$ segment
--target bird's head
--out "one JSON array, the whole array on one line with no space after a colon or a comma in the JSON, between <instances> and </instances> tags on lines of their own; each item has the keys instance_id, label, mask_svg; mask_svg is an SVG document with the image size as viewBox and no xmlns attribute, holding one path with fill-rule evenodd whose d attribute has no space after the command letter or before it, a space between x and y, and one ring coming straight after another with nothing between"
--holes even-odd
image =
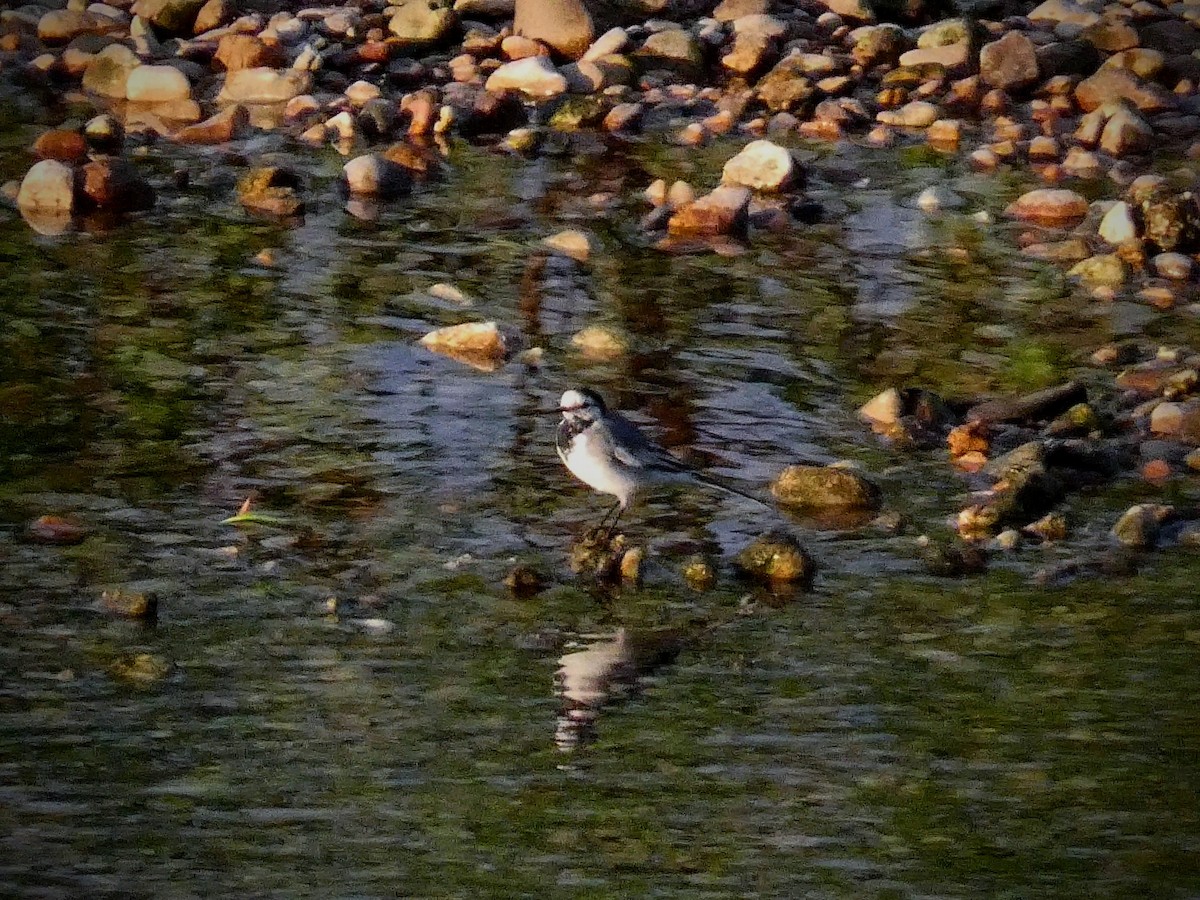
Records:
<instances>
[{"instance_id":1,"label":"bird's head","mask_svg":"<svg viewBox=\"0 0 1200 900\"><path fill-rule=\"evenodd\" d=\"M565 391L560 400L559 408L564 417L573 419L594 420L603 415L607 409L601 396L590 389L580 388Z\"/></svg>"}]
</instances>

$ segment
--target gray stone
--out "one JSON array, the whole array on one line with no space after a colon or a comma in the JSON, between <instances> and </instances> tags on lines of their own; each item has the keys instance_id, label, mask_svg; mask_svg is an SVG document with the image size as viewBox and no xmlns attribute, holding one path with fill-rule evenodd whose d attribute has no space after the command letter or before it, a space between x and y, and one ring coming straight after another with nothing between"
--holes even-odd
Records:
<instances>
[{"instance_id":1,"label":"gray stone","mask_svg":"<svg viewBox=\"0 0 1200 900\"><path fill-rule=\"evenodd\" d=\"M980 51L980 77L988 85L1011 92L1026 88L1036 83L1039 75L1039 67L1033 44L1023 33L1012 31L996 41L984 45Z\"/></svg>"}]
</instances>

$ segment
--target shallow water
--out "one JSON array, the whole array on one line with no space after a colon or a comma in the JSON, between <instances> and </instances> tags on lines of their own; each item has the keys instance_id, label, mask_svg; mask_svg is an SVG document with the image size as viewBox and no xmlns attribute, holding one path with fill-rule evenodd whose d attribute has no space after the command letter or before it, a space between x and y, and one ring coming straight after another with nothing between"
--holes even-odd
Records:
<instances>
[{"instance_id":1,"label":"shallow water","mask_svg":"<svg viewBox=\"0 0 1200 900\"><path fill-rule=\"evenodd\" d=\"M305 171L314 207L297 228L246 217L230 191L237 169L192 163L192 185L145 217L103 233L39 238L11 212L0 213L0 441L0 619L0 877L9 896L569 896L1200 896L1197 558L1180 549L1153 556L1136 577L1035 589L1028 577L1046 563L1103 545L1114 515L1149 489L1124 483L1070 499L1071 539L995 561L990 574L961 583L920 575L914 536L943 529L968 492L939 454L883 448L854 419L855 406L885 385L919 383L953 395L1029 390L1067 377L1096 345L1131 331L1198 346L1197 324L1183 314L1101 305L1013 251L1008 227L915 211L910 199L930 181L943 181L995 215L1019 185L975 176L932 154L807 149L826 221L779 235L757 234L741 256L666 254L645 245L636 194L656 176L710 184L730 146L701 151L633 145L605 155L581 137L572 156L524 160L456 146L448 175L365 223L346 214L333 186L340 157L289 157L269 139L248 156L280 159ZM876 476L907 529L827 529L723 495L679 491L652 498L624 523L651 552L644 588L605 589L568 573L567 551L605 504L568 480L552 450L557 394L577 382L597 387L666 443L752 490L791 462L856 459ZM796 530L822 566L814 594L774 599L732 579L728 558L767 526L783 523ZM491 318L545 353L543 366L477 371L414 344L431 326ZM116 588L160 597L157 627L114 620L98 610L102 590ZM83 544L61 548L25 542L24 526L39 514L73 515L91 530ZM632 350L617 361L588 362L569 338L590 323L621 330ZM600 246L586 266L545 257L538 242L563 227L586 227ZM513 599L502 580L517 559L550 573L551 588L531 599ZM696 551L722 561L721 580L707 593L684 588L677 570ZM279 523L238 528L221 524L249 496ZM140 653L171 668L140 682L127 667ZM461 289L465 305L427 293L439 281ZM1171 497L1195 501L1195 480L1168 486ZM155 151L162 178L174 161Z\"/></svg>"}]
</instances>

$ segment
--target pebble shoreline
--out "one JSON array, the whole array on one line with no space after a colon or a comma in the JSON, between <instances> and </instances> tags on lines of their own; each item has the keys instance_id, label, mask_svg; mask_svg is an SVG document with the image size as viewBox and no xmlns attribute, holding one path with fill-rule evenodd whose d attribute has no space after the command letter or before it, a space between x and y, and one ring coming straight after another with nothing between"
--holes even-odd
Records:
<instances>
[{"instance_id":1,"label":"pebble shoreline","mask_svg":"<svg viewBox=\"0 0 1200 900\"><path fill-rule=\"evenodd\" d=\"M971 18L920 0L900 6L863 0L726 0L714 5L646 0L621 11L573 0L364 1L330 8L223 0L142 0L87 4L71 0L0 11L0 90L28 105L49 97L96 108L85 127L48 129L31 146L34 161L22 179L3 185L3 195L39 233L60 234L91 210L122 213L151 208L174 183L149 180L138 161L159 146L238 149L258 131L281 133L297 153L332 145L348 157L342 182L352 201L391 201L444 167L446 142L462 139L533 156L554 132L589 130L695 146L720 136L745 136L745 145L725 163L720 184L710 190L683 183L647 185L642 232L664 249L699 246L722 252L762 230L802 229L814 206L803 195L809 174L785 145L797 138L886 146L922 144L964 156L979 172L1021 168L1044 183L1010 203L1004 214L1024 227L1016 239L1025 254L1061 267L1101 302L1120 298L1195 314L1200 224L1196 169L1200 155L1200 2L989 4ZM1062 472L1029 478L1028 471L1137 472L1158 479L1200 468L1200 399L1196 399L1200 356L1189 349L1130 344L1099 349L1093 363L1122 371L1063 410L1052 404L1008 418L924 414L944 403L897 390L864 407L864 417L892 439L920 442L933 433L964 471L991 471L1003 492L1033 492L1014 503L989 500L959 514L960 534L991 539L1006 527L1058 534L1039 517L1064 493ZM250 212L287 219L304 214L307 187L287 168L251 167L237 186L239 200ZM1127 512L1115 536L1129 546L1153 546L1169 522L1193 519L1158 506ZM492 343L459 349L485 366L509 352L495 327L475 329ZM963 199L936 185L915 199L930 214L963 207ZM988 454L1032 444L1020 481ZM557 252L583 260L592 250L584 233L563 233ZM1078 181L1105 185L1102 199L1090 200L1072 186ZM1103 456L1062 454L1067 438ZM1164 157L1178 162L1171 172L1157 171Z\"/></svg>"}]
</instances>

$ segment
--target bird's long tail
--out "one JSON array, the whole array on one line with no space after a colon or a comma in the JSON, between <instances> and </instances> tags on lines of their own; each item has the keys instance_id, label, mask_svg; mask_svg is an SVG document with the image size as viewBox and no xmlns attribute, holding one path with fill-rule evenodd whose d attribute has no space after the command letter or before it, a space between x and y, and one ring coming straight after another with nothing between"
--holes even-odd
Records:
<instances>
[{"instance_id":1,"label":"bird's long tail","mask_svg":"<svg viewBox=\"0 0 1200 900\"><path fill-rule=\"evenodd\" d=\"M768 508L771 504L767 501L732 485L725 478L706 473L692 472L693 476L700 482L746 499Z\"/></svg>"}]
</instances>

